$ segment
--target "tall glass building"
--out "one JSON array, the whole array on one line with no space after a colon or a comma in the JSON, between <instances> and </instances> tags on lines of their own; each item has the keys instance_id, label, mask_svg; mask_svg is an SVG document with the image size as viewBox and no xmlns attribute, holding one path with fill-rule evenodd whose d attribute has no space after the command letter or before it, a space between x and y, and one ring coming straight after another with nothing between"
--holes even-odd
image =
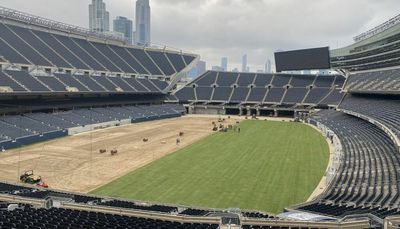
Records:
<instances>
[{"instance_id":1,"label":"tall glass building","mask_svg":"<svg viewBox=\"0 0 400 229\"><path fill-rule=\"evenodd\" d=\"M150 25L150 9L149 0L137 0L136 5L136 19L135 17L136 22L135 43L139 45L147 46L151 44Z\"/></svg>"},{"instance_id":2,"label":"tall glass building","mask_svg":"<svg viewBox=\"0 0 400 229\"><path fill-rule=\"evenodd\" d=\"M101 0L92 0L92 4L89 5L89 26L90 30L98 32L108 32L110 31L109 26L109 13L110 12L106 11L106 7L105 3Z\"/></svg>"},{"instance_id":3,"label":"tall glass building","mask_svg":"<svg viewBox=\"0 0 400 229\"><path fill-rule=\"evenodd\" d=\"M128 40L130 44L133 44L133 22L127 18L125 17L118 16L113 22L113 31L124 35L124 38Z\"/></svg>"}]
</instances>

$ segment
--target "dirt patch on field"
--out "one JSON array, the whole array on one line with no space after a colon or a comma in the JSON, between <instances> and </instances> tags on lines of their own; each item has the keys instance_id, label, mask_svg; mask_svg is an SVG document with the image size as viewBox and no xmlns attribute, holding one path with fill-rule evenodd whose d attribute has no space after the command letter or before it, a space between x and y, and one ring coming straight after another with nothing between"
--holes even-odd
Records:
<instances>
[{"instance_id":1,"label":"dirt patch on field","mask_svg":"<svg viewBox=\"0 0 400 229\"><path fill-rule=\"evenodd\" d=\"M179 118L128 125L85 133L13 150L0 153L0 180L18 183L19 175L28 170L34 170L35 174L42 176L51 188L76 192L88 192L166 155L170 154L183 147L193 143L213 133L212 128L212 123L217 121L217 117L183 117ZM180 138L181 142L178 146L176 140L180 131L185 134ZM226 124L234 124L238 119L226 119ZM114 156L109 155L112 149L118 149L118 154ZM99 149L107 149L106 153L100 154ZM148 142L143 142L144 138L148 138Z\"/></svg>"}]
</instances>

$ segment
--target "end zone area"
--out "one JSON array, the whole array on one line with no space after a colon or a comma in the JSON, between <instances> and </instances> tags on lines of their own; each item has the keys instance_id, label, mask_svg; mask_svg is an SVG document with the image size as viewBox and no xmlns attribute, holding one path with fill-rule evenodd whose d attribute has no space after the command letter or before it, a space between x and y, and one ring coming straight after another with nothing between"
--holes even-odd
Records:
<instances>
[{"instance_id":1,"label":"end zone area","mask_svg":"<svg viewBox=\"0 0 400 229\"><path fill-rule=\"evenodd\" d=\"M89 192L149 163L163 157L195 142L207 136L212 134L212 122L218 119L210 117L190 117L186 117L154 121L109 128L71 136L4 152L0 152L0 180L12 182L19 182L19 176L29 170L33 170L35 174L40 176L54 189L77 192ZM180 145L175 144L179 132L183 132ZM117 155L111 156L110 152L113 148L119 150ZM107 149L106 153L99 154L100 149ZM143 142L144 138L148 138L148 142Z\"/></svg>"}]
</instances>

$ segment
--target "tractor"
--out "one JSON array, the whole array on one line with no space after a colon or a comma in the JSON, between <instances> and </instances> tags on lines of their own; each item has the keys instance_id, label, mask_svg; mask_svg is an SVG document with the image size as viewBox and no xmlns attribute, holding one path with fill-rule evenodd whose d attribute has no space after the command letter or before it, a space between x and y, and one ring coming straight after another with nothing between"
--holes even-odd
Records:
<instances>
[{"instance_id":1,"label":"tractor","mask_svg":"<svg viewBox=\"0 0 400 229\"><path fill-rule=\"evenodd\" d=\"M46 188L48 188L48 184L42 181L42 180L41 176L38 176L34 175L33 170L28 170L30 171L27 171L23 174L20 176L20 180L22 183L31 184L41 187Z\"/></svg>"}]
</instances>

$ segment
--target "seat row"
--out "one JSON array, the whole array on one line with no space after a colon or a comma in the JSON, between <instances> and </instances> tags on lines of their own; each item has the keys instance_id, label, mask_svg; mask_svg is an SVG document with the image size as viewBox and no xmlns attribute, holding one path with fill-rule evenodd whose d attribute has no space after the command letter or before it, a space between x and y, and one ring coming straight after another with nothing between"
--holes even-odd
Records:
<instances>
[{"instance_id":1,"label":"seat row","mask_svg":"<svg viewBox=\"0 0 400 229\"><path fill-rule=\"evenodd\" d=\"M0 71L0 93L34 92L39 93L94 93L92 92L101 93L161 93L168 85L165 81L150 79L126 77L114 77L82 75L75 75L60 73L54 73L54 75L32 75L25 71L6 70L4 71Z\"/></svg>"},{"instance_id":2,"label":"seat row","mask_svg":"<svg viewBox=\"0 0 400 229\"><path fill-rule=\"evenodd\" d=\"M285 74L260 74L240 73L218 72L211 71L206 73L176 92L175 95L179 101L186 102L202 102L219 103L238 104L242 103L255 104L298 104L321 105L338 105L343 95L340 90L344 83L344 77L340 76L293 75Z\"/></svg>"},{"instance_id":3,"label":"seat row","mask_svg":"<svg viewBox=\"0 0 400 229\"><path fill-rule=\"evenodd\" d=\"M119 215L115 214L103 213L86 210L75 210L60 208L52 208L48 209L40 208L35 208L30 205L20 205L16 209L12 210L4 209L0 209L0 228L33 228L37 229L54 228L108 228L124 228L147 229L152 229L156 228L163 229L216 229L220 226L218 224L198 223L184 223L161 220Z\"/></svg>"}]
</instances>

